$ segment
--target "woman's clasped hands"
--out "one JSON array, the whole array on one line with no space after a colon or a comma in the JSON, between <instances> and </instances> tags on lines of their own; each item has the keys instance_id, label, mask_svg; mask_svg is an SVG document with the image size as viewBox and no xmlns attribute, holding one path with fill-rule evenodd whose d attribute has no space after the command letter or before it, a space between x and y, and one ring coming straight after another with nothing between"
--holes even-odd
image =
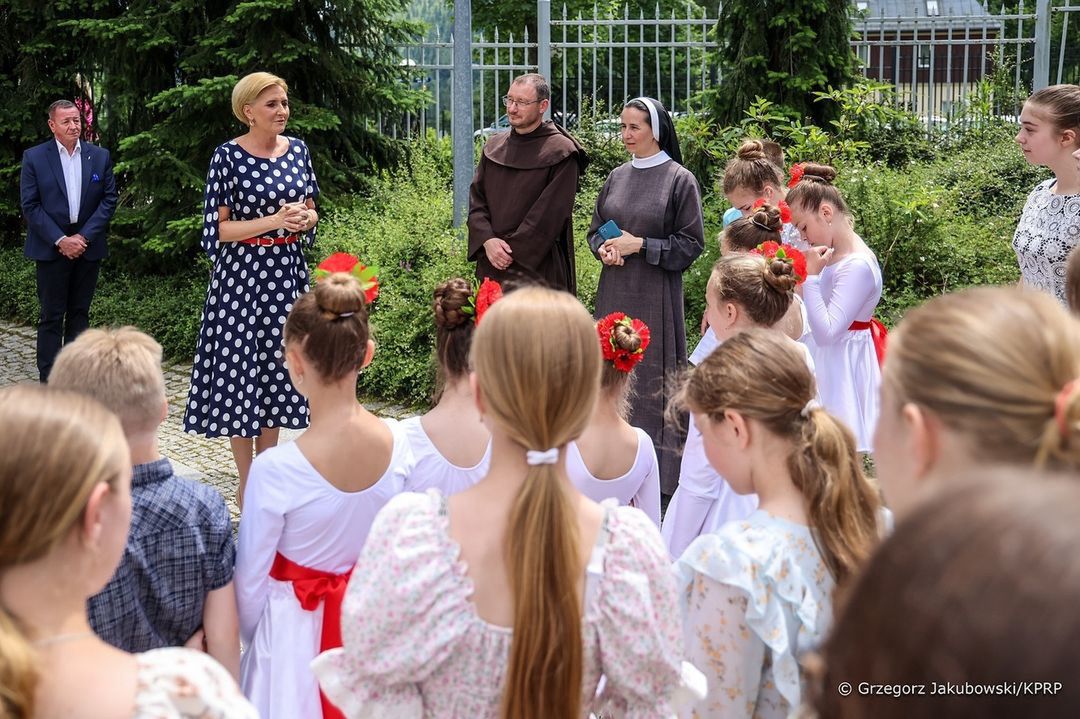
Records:
<instances>
[{"instance_id":1,"label":"woman's clasped hands","mask_svg":"<svg viewBox=\"0 0 1080 719\"><path fill-rule=\"evenodd\" d=\"M303 202L283 204L274 215L278 220L280 228L293 233L308 231L315 223L316 213Z\"/></svg>"},{"instance_id":2,"label":"woman's clasped hands","mask_svg":"<svg viewBox=\"0 0 1080 719\"><path fill-rule=\"evenodd\" d=\"M621 235L606 241L598 250L598 256L605 265L614 266L623 266L626 256L640 251L643 246L643 239L624 231Z\"/></svg>"}]
</instances>

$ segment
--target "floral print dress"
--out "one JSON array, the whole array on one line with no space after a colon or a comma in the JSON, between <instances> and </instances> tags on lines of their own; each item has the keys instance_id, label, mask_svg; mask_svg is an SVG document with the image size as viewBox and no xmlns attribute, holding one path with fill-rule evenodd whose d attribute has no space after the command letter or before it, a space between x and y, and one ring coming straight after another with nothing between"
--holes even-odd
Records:
<instances>
[{"instance_id":1,"label":"floral print dress","mask_svg":"<svg viewBox=\"0 0 1080 719\"><path fill-rule=\"evenodd\" d=\"M696 718L742 718L769 719L786 717L801 704L802 686L798 660L803 653L818 646L831 624L834 582L818 550L809 527L779 519L760 509L744 520L725 524L716 533L699 536L676 563L687 659L705 673L710 689L707 699L698 702L690 716Z\"/></svg>"},{"instance_id":2,"label":"floral print dress","mask_svg":"<svg viewBox=\"0 0 1080 719\"><path fill-rule=\"evenodd\" d=\"M446 499L434 489L425 494L405 493L393 499L378 515L349 584L342 612L343 648L322 653L312 664L324 692L346 716L376 719L446 718L493 719L499 718L502 687L508 660L513 628L491 625L480 618L469 598L474 589L456 543L449 537ZM607 501L604 523L588 564L582 632L584 655L582 694L583 716L603 710L605 716L642 719L674 716L684 672L696 673L683 667L675 586L667 554L654 524L642 511ZM606 679L598 694L601 675Z\"/></svg>"}]
</instances>

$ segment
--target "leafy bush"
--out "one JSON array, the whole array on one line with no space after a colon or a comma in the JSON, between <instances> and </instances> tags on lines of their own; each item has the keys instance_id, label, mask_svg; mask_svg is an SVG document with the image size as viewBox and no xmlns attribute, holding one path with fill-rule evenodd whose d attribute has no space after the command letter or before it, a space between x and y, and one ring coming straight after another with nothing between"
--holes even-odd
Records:
<instances>
[{"instance_id":1,"label":"leafy bush","mask_svg":"<svg viewBox=\"0 0 1080 719\"><path fill-rule=\"evenodd\" d=\"M422 405L430 399L434 376L432 360L435 335L431 302L434 287L452 276L473 277L473 268L466 260L467 247L464 233L451 228L452 199L444 164L440 163L441 143L425 140L415 144L410 159L411 172L405 168L383 173L372 182L373 195L341 207L320 224L319 237L313 264L333 252L351 252L366 264L379 267L380 293L370 315L378 350L372 364L362 373L360 383L363 393Z\"/></svg>"},{"instance_id":2,"label":"leafy bush","mask_svg":"<svg viewBox=\"0 0 1080 719\"><path fill-rule=\"evenodd\" d=\"M203 260L192 264L188 269L168 275L135 275L108 259L104 262L90 313L91 326L112 326L133 325L155 337L161 344L167 358L189 362L193 354L206 293L209 264ZM25 258L21 248L7 247L0 249L0 317L32 326L37 320L38 308L34 262Z\"/></svg>"}]
</instances>

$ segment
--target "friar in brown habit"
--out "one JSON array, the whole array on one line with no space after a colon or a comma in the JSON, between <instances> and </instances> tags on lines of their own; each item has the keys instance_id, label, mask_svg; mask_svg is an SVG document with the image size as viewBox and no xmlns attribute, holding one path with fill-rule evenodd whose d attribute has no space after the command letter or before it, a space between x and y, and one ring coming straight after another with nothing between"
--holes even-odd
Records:
<instances>
[{"instance_id":1,"label":"friar in brown habit","mask_svg":"<svg viewBox=\"0 0 1080 719\"><path fill-rule=\"evenodd\" d=\"M486 143L470 189L468 259L476 263L476 275L479 280L488 277L500 281L540 282L550 287L577 294L572 229L572 209L580 178L588 161L584 150L578 142L555 123L542 120L549 104L550 90L546 80L536 73L516 77L504 99L511 131L492 136Z\"/></svg>"}]
</instances>

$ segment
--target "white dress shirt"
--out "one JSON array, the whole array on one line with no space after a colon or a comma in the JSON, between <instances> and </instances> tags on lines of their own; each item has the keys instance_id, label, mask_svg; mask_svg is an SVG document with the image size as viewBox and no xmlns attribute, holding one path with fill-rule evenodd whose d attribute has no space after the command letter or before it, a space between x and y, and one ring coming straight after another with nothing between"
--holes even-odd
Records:
<instances>
[{"instance_id":1,"label":"white dress shirt","mask_svg":"<svg viewBox=\"0 0 1080 719\"><path fill-rule=\"evenodd\" d=\"M57 140L57 145L59 153L61 166L63 171L69 211L69 222L73 224L77 222L80 210L82 178L81 141L76 142L73 153L69 155L65 147Z\"/></svg>"}]
</instances>

